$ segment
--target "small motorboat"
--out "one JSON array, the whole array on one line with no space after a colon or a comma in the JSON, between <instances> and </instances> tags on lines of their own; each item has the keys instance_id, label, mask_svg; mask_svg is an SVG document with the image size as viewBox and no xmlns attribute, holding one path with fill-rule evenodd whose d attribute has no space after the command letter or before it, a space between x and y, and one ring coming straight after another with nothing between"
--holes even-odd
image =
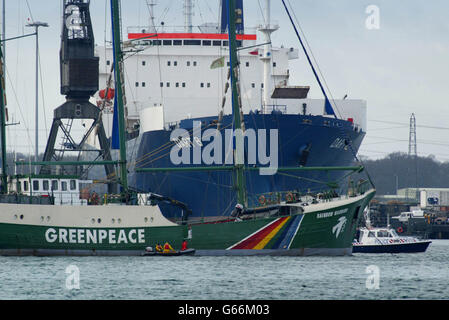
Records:
<instances>
[{"instance_id":1,"label":"small motorboat","mask_svg":"<svg viewBox=\"0 0 449 320\"><path fill-rule=\"evenodd\" d=\"M430 240L423 240L413 237L400 237L393 228L388 227L384 228L360 228L360 235L358 239L354 240L353 245L353 253L414 253L425 252L429 246L431 242Z\"/></svg>"},{"instance_id":2,"label":"small motorboat","mask_svg":"<svg viewBox=\"0 0 449 320\"><path fill-rule=\"evenodd\" d=\"M175 256L194 255L196 250L192 248L193 249L189 249L178 251L165 253L163 252L158 252L151 250L149 250L148 247L142 255L145 256L171 256L171 257Z\"/></svg>"}]
</instances>

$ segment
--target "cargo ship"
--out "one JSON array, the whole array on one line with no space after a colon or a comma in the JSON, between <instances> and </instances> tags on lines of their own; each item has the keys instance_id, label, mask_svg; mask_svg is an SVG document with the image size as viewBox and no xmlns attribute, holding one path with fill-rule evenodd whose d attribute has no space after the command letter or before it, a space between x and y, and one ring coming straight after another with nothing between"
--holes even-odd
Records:
<instances>
[{"instance_id":1,"label":"cargo ship","mask_svg":"<svg viewBox=\"0 0 449 320\"><path fill-rule=\"evenodd\" d=\"M226 171L156 171L161 168L219 165L226 163L228 141L224 133L233 126L233 120L227 68L230 63L225 0L221 5L221 23L206 23L200 26L192 26L193 6L191 1L184 1L185 26L181 29L156 23L154 17L156 4L149 0L150 24L144 27L129 27L125 47L128 53L124 65L126 72L127 127L129 134L128 148L130 183L137 190L159 194L186 204L193 218L208 217L212 212L227 215L235 208L235 183L232 172ZM289 85L292 74L290 63L299 58L299 49L273 46L270 39L280 26L271 20L271 1L265 1L264 21L254 29L245 28L245 4L240 0L237 4L240 19L236 25L240 72L240 95L244 127L247 132L278 131L278 167L292 167L351 166L366 133L366 102L359 100L334 100L330 103L325 99L308 99L309 86ZM323 190L323 181L342 181L345 172L302 171L298 172L281 172L264 176L254 172L246 172L247 193L254 204L257 200L257 195L298 189L318 193ZM100 59L100 84L104 86L97 96L98 105L105 105L103 116L109 136L112 136L113 96L105 96L113 59L111 46L96 46L96 54ZM170 218L180 217L186 209L168 201L160 204L163 213ZM181 164L173 165L172 152L179 144L190 159ZM250 157L258 152L245 145L245 161L256 167L268 165ZM217 152L207 159L194 157L196 146L201 154L215 146ZM209 129L220 130L220 143L205 134ZM89 141L92 146L99 145L93 136ZM254 145L261 145L256 134ZM100 178L102 173L90 176ZM146 169L155 171L142 173Z\"/></svg>"}]
</instances>

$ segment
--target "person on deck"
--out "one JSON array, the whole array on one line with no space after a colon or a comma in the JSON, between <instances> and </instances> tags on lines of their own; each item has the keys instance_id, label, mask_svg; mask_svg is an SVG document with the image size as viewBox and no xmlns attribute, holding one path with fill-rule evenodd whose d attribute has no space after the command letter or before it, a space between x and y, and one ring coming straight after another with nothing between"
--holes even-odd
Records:
<instances>
[{"instance_id":1,"label":"person on deck","mask_svg":"<svg viewBox=\"0 0 449 320\"><path fill-rule=\"evenodd\" d=\"M184 240L182 244L181 251L184 251L188 249L187 246L187 240Z\"/></svg>"},{"instance_id":2,"label":"person on deck","mask_svg":"<svg viewBox=\"0 0 449 320\"><path fill-rule=\"evenodd\" d=\"M168 253L175 252L175 251L172 247L167 241L164 245L164 248L163 253Z\"/></svg>"},{"instance_id":3,"label":"person on deck","mask_svg":"<svg viewBox=\"0 0 449 320\"><path fill-rule=\"evenodd\" d=\"M163 248L161 244L160 246L159 242L156 246L156 252L162 253L163 252Z\"/></svg>"}]
</instances>

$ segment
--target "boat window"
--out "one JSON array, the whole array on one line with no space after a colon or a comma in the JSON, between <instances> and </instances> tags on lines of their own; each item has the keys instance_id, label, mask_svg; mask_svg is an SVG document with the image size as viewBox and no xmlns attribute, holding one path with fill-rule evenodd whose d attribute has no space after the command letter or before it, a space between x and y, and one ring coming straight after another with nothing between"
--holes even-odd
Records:
<instances>
[{"instance_id":1,"label":"boat window","mask_svg":"<svg viewBox=\"0 0 449 320\"><path fill-rule=\"evenodd\" d=\"M182 87L185 88L186 87L186 83L182 83Z\"/></svg>"},{"instance_id":2,"label":"boat window","mask_svg":"<svg viewBox=\"0 0 449 320\"><path fill-rule=\"evenodd\" d=\"M223 46L229 46L229 41L223 41Z\"/></svg>"},{"instance_id":3,"label":"boat window","mask_svg":"<svg viewBox=\"0 0 449 320\"><path fill-rule=\"evenodd\" d=\"M70 180L70 190L76 190L76 180Z\"/></svg>"},{"instance_id":4,"label":"boat window","mask_svg":"<svg viewBox=\"0 0 449 320\"><path fill-rule=\"evenodd\" d=\"M211 46L212 42L213 41L208 40L204 40L202 43L203 46Z\"/></svg>"},{"instance_id":5,"label":"boat window","mask_svg":"<svg viewBox=\"0 0 449 320\"><path fill-rule=\"evenodd\" d=\"M237 47L242 47L243 45L242 41L240 40L238 40L237 43Z\"/></svg>"},{"instance_id":6,"label":"boat window","mask_svg":"<svg viewBox=\"0 0 449 320\"><path fill-rule=\"evenodd\" d=\"M187 66L190 66L190 61L187 61Z\"/></svg>"},{"instance_id":7,"label":"boat window","mask_svg":"<svg viewBox=\"0 0 449 320\"><path fill-rule=\"evenodd\" d=\"M174 66L177 66L178 62L177 64L177 61L174 61Z\"/></svg>"},{"instance_id":8,"label":"boat window","mask_svg":"<svg viewBox=\"0 0 449 320\"><path fill-rule=\"evenodd\" d=\"M39 191L39 180L34 180L33 183L33 191Z\"/></svg>"},{"instance_id":9,"label":"boat window","mask_svg":"<svg viewBox=\"0 0 449 320\"><path fill-rule=\"evenodd\" d=\"M28 191L28 181L24 181L23 184L23 189L24 191Z\"/></svg>"},{"instance_id":10,"label":"boat window","mask_svg":"<svg viewBox=\"0 0 449 320\"><path fill-rule=\"evenodd\" d=\"M154 46L160 46L162 43L162 41L160 40L153 40L152 42Z\"/></svg>"},{"instance_id":11,"label":"boat window","mask_svg":"<svg viewBox=\"0 0 449 320\"><path fill-rule=\"evenodd\" d=\"M375 237L375 233L371 231L368 233L368 237Z\"/></svg>"},{"instance_id":12,"label":"boat window","mask_svg":"<svg viewBox=\"0 0 449 320\"><path fill-rule=\"evenodd\" d=\"M146 65L146 61L142 61L142 66L145 66Z\"/></svg>"},{"instance_id":13,"label":"boat window","mask_svg":"<svg viewBox=\"0 0 449 320\"><path fill-rule=\"evenodd\" d=\"M59 189L58 186L58 181L56 180L52 180L52 182L51 187L53 191L57 191Z\"/></svg>"},{"instance_id":14,"label":"boat window","mask_svg":"<svg viewBox=\"0 0 449 320\"><path fill-rule=\"evenodd\" d=\"M178 82L175 84L176 88L179 88L179 82Z\"/></svg>"},{"instance_id":15,"label":"boat window","mask_svg":"<svg viewBox=\"0 0 449 320\"><path fill-rule=\"evenodd\" d=\"M146 87L146 83L144 82L142 82L142 87Z\"/></svg>"},{"instance_id":16,"label":"boat window","mask_svg":"<svg viewBox=\"0 0 449 320\"><path fill-rule=\"evenodd\" d=\"M221 46L221 41L213 41L213 46Z\"/></svg>"},{"instance_id":17,"label":"boat window","mask_svg":"<svg viewBox=\"0 0 449 320\"><path fill-rule=\"evenodd\" d=\"M390 237L390 236L389 232L385 230L380 230L382 231L378 231L377 234L378 237Z\"/></svg>"},{"instance_id":18,"label":"boat window","mask_svg":"<svg viewBox=\"0 0 449 320\"><path fill-rule=\"evenodd\" d=\"M166 46L164 45L171 46L172 44L172 40L163 40L163 45Z\"/></svg>"},{"instance_id":19,"label":"boat window","mask_svg":"<svg viewBox=\"0 0 449 320\"><path fill-rule=\"evenodd\" d=\"M171 61L167 61L167 66L171 66Z\"/></svg>"},{"instance_id":20,"label":"boat window","mask_svg":"<svg viewBox=\"0 0 449 320\"><path fill-rule=\"evenodd\" d=\"M63 191L67 191L67 182L66 181L62 181L61 184L61 190Z\"/></svg>"},{"instance_id":21,"label":"boat window","mask_svg":"<svg viewBox=\"0 0 449 320\"><path fill-rule=\"evenodd\" d=\"M181 46L182 44L182 40L174 40L173 43L173 45L177 46Z\"/></svg>"},{"instance_id":22,"label":"boat window","mask_svg":"<svg viewBox=\"0 0 449 320\"><path fill-rule=\"evenodd\" d=\"M44 191L48 191L49 189L49 182L48 180L44 180L43 183L43 189Z\"/></svg>"},{"instance_id":23,"label":"boat window","mask_svg":"<svg viewBox=\"0 0 449 320\"><path fill-rule=\"evenodd\" d=\"M193 63L193 66L197 66L197 62L195 60Z\"/></svg>"},{"instance_id":24,"label":"boat window","mask_svg":"<svg viewBox=\"0 0 449 320\"><path fill-rule=\"evenodd\" d=\"M184 45L201 45L201 40L184 40Z\"/></svg>"}]
</instances>

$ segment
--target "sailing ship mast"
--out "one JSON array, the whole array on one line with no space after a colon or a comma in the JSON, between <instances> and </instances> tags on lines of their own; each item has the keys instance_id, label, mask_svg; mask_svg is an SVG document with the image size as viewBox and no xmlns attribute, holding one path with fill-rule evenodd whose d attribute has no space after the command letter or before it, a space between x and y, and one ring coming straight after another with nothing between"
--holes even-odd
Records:
<instances>
[{"instance_id":1,"label":"sailing ship mast","mask_svg":"<svg viewBox=\"0 0 449 320\"><path fill-rule=\"evenodd\" d=\"M111 0L112 23L113 43L114 60L115 88L116 100L115 98L118 121L119 141L119 152L120 178L120 183L122 186L124 194L128 192L127 168L126 151L126 143L125 122L124 111L123 88L122 69L123 71L123 54L121 46L122 44L121 40L120 15L120 7L119 0Z\"/></svg>"},{"instance_id":2,"label":"sailing ship mast","mask_svg":"<svg viewBox=\"0 0 449 320\"><path fill-rule=\"evenodd\" d=\"M1 133L0 131L1 137L1 150L2 164L2 168L1 183L2 181L1 192L3 194L8 194L8 182L7 163L6 140L6 110L5 112L6 105L5 92L4 69L5 69L3 64L4 60L3 52L0 46L0 111Z\"/></svg>"},{"instance_id":3,"label":"sailing ship mast","mask_svg":"<svg viewBox=\"0 0 449 320\"><path fill-rule=\"evenodd\" d=\"M243 147L244 143L244 139L242 127L241 108L240 104L238 83L239 73L239 65L237 53L236 28L236 18L237 20L236 4L235 0L227 0L228 4L228 31L229 37L231 78L232 98L232 105L234 124L235 140L234 151L235 181L237 192L237 197L238 203L247 206L247 197L245 183L245 170L244 165L240 159L243 159L243 148L239 148L239 146Z\"/></svg>"}]
</instances>

